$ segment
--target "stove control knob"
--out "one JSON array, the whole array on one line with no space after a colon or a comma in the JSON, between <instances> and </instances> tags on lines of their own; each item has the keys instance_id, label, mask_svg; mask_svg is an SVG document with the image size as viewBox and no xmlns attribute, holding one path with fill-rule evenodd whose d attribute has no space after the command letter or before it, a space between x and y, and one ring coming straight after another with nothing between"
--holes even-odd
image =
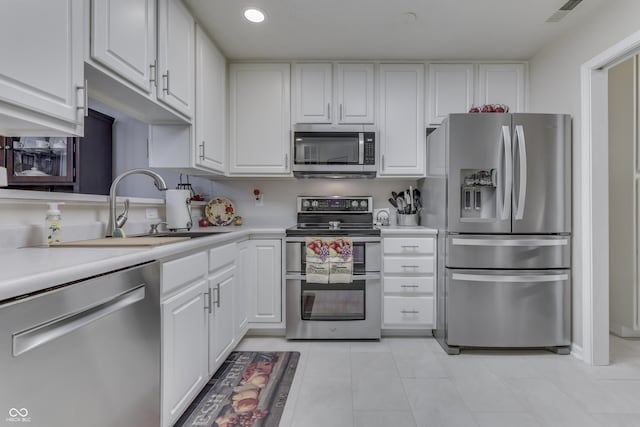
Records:
<instances>
[{"instance_id":1,"label":"stove control knob","mask_svg":"<svg viewBox=\"0 0 640 427\"><path fill-rule=\"evenodd\" d=\"M362 200L360 203L360 205L362 208L366 208L367 206L367 202L366 200Z\"/></svg>"},{"instance_id":2,"label":"stove control knob","mask_svg":"<svg viewBox=\"0 0 640 427\"><path fill-rule=\"evenodd\" d=\"M351 207L353 208L357 208L358 206L358 202L357 200L353 200L352 202L351 200Z\"/></svg>"},{"instance_id":3,"label":"stove control knob","mask_svg":"<svg viewBox=\"0 0 640 427\"><path fill-rule=\"evenodd\" d=\"M308 200L304 200L302 203L303 208L309 208L310 206L310 201Z\"/></svg>"},{"instance_id":4,"label":"stove control knob","mask_svg":"<svg viewBox=\"0 0 640 427\"><path fill-rule=\"evenodd\" d=\"M318 202L317 200L313 200L311 203L312 207L314 208L318 208L319 203Z\"/></svg>"}]
</instances>

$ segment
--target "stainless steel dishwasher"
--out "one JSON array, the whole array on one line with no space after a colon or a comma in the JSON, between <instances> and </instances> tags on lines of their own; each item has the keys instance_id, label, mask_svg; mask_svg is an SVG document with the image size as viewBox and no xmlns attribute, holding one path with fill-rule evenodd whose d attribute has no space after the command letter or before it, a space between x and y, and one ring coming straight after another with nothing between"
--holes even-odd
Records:
<instances>
[{"instance_id":1,"label":"stainless steel dishwasher","mask_svg":"<svg viewBox=\"0 0 640 427\"><path fill-rule=\"evenodd\" d=\"M160 336L159 263L151 262L50 289L40 293L2 302L0 308L0 425L22 425L54 427L97 426L149 426L158 427L160 423Z\"/></svg>"}]
</instances>

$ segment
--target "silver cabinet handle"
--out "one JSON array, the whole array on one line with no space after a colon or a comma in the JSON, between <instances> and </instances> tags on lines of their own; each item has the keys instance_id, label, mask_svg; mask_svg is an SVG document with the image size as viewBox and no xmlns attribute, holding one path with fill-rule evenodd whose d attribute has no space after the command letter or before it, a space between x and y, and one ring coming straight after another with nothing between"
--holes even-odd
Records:
<instances>
[{"instance_id":1,"label":"silver cabinet handle","mask_svg":"<svg viewBox=\"0 0 640 427\"><path fill-rule=\"evenodd\" d=\"M204 139L200 145L200 159L204 161L205 159L205 142Z\"/></svg>"},{"instance_id":2,"label":"silver cabinet handle","mask_svg":"<svg viewBox=\"0 0 640 427\"><path fill-rule=\"evenodd\" d=\"M328 121L331 121L331 105L329 102L327 105L327 117Z\"/></svg>"},{"instance_id":3,"label":"silver cabinet handle","mask_svg":"<svg viewBox=\"0 0 640 427\"><path fill-rule=\"evenodd\" d=\"M401 248L419 248L419 245L401 245Z\"/></svg>"},{"instance_id":4,"label":"silver cabinet handle","mask_svg":"<svg viewBox=\"0 0 640 427\"><path fill-rule=\"evenodd\" d=\"M510 217L512 184L512 157L511 138L509 126L502 126L502 137L501 139L504 150L505 164L505 168L503 172L505 176L504 183L505 189L504 187L503 203L501 215L501 220L506 220Z\"/></svg>"},{"instance_id":5,"label":"silver cabinet handle","mask_svg":"<svg viewBox=\"0 0 640 427\"><path fill-rule=\"evenodd\" d=\"M489 239L479 239L453 238L451 241L454 246L490 246L503 247L526 246L565 246L569 244L569 238L557 239Z\"/></svg>"},{"instance_id":6,"label":"silver cabinet handle","mask_svg":"<svg viewBox=\"0 0 640 427\"><path fill-rule=\"evenodd\" d=\"M79 110L83 110L83 116L86 117L88 116L88 81L86 80L85 79L84 86L76 86L76 91L78 91L82 90L83 92L83 105L77 105L76 109Z\"/></svg>"},{"instance_id":7,"label":"silver cabinet handle","mask_svg":"<svg viewBox=\"0 0 640 427\"><path fill-rule=\"evenodd\" d=\"M402 268L419 268L419 265L401 265Z\"/></svg>"},{"instance_id":8,"label":"silver cabinet handle","mask_svg":"<svg viewBox=\"0 0 640 427\"><path fill-rule=\"evenodd\" d=\"M167 69L165 74L162 75L163 79L163 81L166 81L166 84L164 88L163 87L163 92L165 92L168 94L170 94L170 73L168 69Z\"/></svg>"},{"instance_id":9,"label":"silver cabinet handle","mask_svg":"<svg viewBox=\"0 0 640 427\"><path fill-rule=\"evenodd\" d=\"M149 65L150 71L150 76L149 80L151 84L152 82L156 88L157 86L157 59L152 62L154 63Z\"/></svg>"},{"instance_id":10,"label":"silver cabinet handle","mask_svg":"<svg viewBox=\"0 0 640 427\"><path fill-rule=\"evenodd\" d=\"M486 275L476 274L452 273L452 279L455 280L481 282L505 282L520 283L543 282L552 282L568 280L570 275L566 274L533 275L529 274L517 275Z\"/></svg>"},{"instance_id":11,"label":"silver cabinet handle","mask_svg":"<svg viewBox=\"0 0 640 427\"><path fill-rule=\"evenodd\" d=\"M515 136L518 143L520 176L519 181L518 204L516 209L515 218L517 220L522 220L525 206L527 183L527 167L526 144L524 132L522 125L516 125L515 130Z\"/></svg>"},{"instance_id":12,"label":"silver cabinet handle","mask_svg":"<svg viewBox=\"0 0 640 427\"><path fill-rule=\"evenodd\" d=\"M381 170L384 171L385 169L385 156L383 153L381 156Z\"/></svg>"},{"instance_id":13,"label":"silver cabinet handle","mask_svg":"<svg viewBox=\"0 0 640 427\"><path fill-rule=\"evenodd\" d=\"M418 285L400 285L400 287L405 288L417 288L420 286Z\"/></svg>"},{"instance_id":14,"label":"silver cabinet handle","mask_svg":"<svg viewBox=\"0 0 640 427\"><path fill-rule=\"evenodd\" d=\"M285 170L288 170L289 168L289 157L287 153L285 153L284 158L284 162Z\"/></svg>"},{"instance_id":15,"label":"silver cabinet handle","mask_svg":"<svg viewBox=\"0 0 640 427\"><path fill-rule=\"evenodd\" d=\"M419 314L419 311L413 310L401 310L401 313L404 314Z\"/></svg>"},{"instance_id":16,"label":"silver cabinet handle","mask_svg":"<svg viewBox=\"0 0 640 427\"><path fill-rule=\"evenodd\" d=\"M135 288L118 294L108 300L86 307L81 310L62 317L51 320L18 333L13 334L13 357L18 356L26 352L63 336L85 326L99 319L133 304L145 298L145 285L143 284Z\"/></svg>"},{"instance_id":17,"label":"silver cabinet handle","mask_svg":"<svg viewBox=\"0 0 640 427\"><path fill-rule=\"evenodd\" d=\"M340 121L344 120L343 119L343 106L344 105L340 104L339 109L339 113Z\"/></svg>"},{"instance_id":18,"label":"silver cabinet handle","mask_svg":"<svg viewBox=\"0 0 640 427\"><path fill-rule=\"evenodd\" d=\"M216 290L216 299L215 304L216 302L216 307L220 308L220 285L217 285Z\"/></svg>"},{"instance_id":19,"label":"silver cabinet handle","mask_svg":"<svg viewBox=\"0 0 640 427\"><path fill-rule=\"evenodd\" d=\"M211 288L208 288L207 292L204 293L207 295L206 301L207 303L205 307L205 310L207 310L209 314L212 314L212 302L211 297L212 291L211 293Z\"/></svg>"}]
</instances>

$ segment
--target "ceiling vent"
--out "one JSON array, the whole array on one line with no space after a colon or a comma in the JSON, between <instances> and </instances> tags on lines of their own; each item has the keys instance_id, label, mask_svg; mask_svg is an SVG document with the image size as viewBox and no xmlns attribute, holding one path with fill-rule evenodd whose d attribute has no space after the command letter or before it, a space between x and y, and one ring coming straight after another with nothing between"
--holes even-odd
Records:
<instances>
[{"instance_id":1,"label":"ceiling vent","mask_svg":"<svg viewBox=\"0 0 640 427\"><path fill-rule=\"evenodd\" d=\"M552 23L561 21L565 16L582 2L582 0L568 0L563 6L546 20L546 22Z\"/></svg>"}]
</instances>

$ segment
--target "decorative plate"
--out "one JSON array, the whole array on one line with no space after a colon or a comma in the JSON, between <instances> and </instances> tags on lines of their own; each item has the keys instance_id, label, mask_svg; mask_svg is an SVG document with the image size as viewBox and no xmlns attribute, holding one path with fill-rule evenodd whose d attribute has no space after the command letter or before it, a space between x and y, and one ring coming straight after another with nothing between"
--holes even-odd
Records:
<instances>
[{"instance_id":1,"label":"decorative plate","mask_svg":"<svg viewBox=\"0 0 640 427\"><path fill-rule=\"evenodd\" d=\"M205 214L212 226L222 226L231 224L236 215L233 203L228 199L224 197L217 197L210 200L205 207Z\"/></svg>"}]
</instances>

